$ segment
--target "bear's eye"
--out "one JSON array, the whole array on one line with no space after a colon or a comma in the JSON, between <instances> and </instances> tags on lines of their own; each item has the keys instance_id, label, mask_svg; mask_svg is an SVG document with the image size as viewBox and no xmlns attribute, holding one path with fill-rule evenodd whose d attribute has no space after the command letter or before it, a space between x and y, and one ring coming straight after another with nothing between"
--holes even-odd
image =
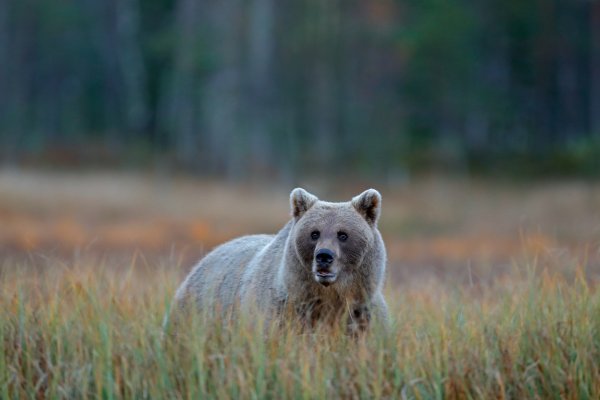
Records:
<instances>
[{"instance_id":1,"label":"bear's eye","mask_svg":"<svg viewBox=\"0 0 600 400\"><path fill-rule=\"evenodd\" d=\"M320 235L320 232L318 231L314 231L311 233L311 237L314 241L315 240L319 239Z\"/></svg>"},{"instance_id":2,"label":"bear's eye","mask_svg":"<svg viewBox=\"0 0 600 400\"><path fill-rule=\"evenodd\" d=\"M343 242L347 240L348 239L348 235L344 232L338 232L338 234L337 235L339 240Z\"/></svg>"}]
</instances>

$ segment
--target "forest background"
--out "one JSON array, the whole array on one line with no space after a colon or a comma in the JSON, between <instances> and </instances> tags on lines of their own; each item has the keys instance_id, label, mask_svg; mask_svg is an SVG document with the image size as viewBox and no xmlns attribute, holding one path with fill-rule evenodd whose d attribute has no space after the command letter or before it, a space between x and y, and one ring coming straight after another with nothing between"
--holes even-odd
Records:
<instances>
[{"instance_id":1,"label":"forest background","mask_svg":"<svg viewBox=\"0 0 600 400\"><path fill-rule=\"evenodd\" d=\"M327 1L223 0L67 0L56 2L41 0L1 1L0 6L0 159L4 165L34 165L68 167L160 167L233 180L276 178L286 184L315 173L341 177L358 174L367 178L395 182L423 171L440 170L472 175L492 173L511 176L598 175L600 155L600 1L561 1L486 0L477 2L430 0Z\"/></svg>"}]
</instances>

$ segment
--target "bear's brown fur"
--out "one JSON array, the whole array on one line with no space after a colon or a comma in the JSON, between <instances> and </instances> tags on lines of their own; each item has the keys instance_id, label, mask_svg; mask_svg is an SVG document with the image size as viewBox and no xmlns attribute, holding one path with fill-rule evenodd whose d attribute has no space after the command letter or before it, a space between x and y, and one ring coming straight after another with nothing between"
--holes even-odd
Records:
<instances>
[{"instance_id":1,"label":"bear's brown fur","mask_svg":"<svg viewBox=\"0 0 600 400\"><path fill-rule=\"evenodd\" d=\"M334 203L322 201L302 188L292 190L290 198L292 218L277 235L255 235L242 237L219 246L203 258L193 269L176 292L174 308L176 312L192 307L201 311L218 309L233 315L256 309L264 315L267 321L281 320L287 310L306 326L315 326L322 322L330 326L342 320L351 334L363 331L370 325L372 317L387 322L387 307L382 294L385 273L386 255L383 241L377 227L381 209L381 196L375 189L369 189L345 203ZM318 264L316 256L324 248L334 259L330 264ZM326 271L322 272L323 265L327 265Z\"/></svg>"}]
</instances>

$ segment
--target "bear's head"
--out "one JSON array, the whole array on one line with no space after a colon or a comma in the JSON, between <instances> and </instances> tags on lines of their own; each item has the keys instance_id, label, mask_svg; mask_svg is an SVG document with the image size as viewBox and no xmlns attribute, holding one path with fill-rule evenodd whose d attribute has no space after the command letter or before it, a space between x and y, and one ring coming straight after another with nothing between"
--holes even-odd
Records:
<instances>
[{"instance_id":1,"label":"bear's head","mask_svg":"<svg viewBox=\"0 0 600 400\"><path fill-rule=\"evenodd\" d=\"M315 196L300 188L296 188L291 193L290 199L292 216L295 222L291 239L296 255L305 271L310 271L314 280L325 287L336 284L350 285L354 282L363 283L370 273L368 268L372 260L368 259L380 242L380 237L377 231L377 224L381 210L381 196L378 191L371 189L365 191L348 202L340 203L333 203L320 200Z\"/></svg>"}]
</instances>

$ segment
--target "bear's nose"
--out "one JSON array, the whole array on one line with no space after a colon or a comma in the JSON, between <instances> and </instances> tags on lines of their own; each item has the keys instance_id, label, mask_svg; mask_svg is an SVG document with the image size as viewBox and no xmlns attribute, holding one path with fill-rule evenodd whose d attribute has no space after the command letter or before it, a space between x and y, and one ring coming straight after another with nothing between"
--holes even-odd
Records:
<instances>
[{"instance_id":1,"label":"bear's nose","mask_svg":"<svg viewBox=\"0 0 600 400\"><path fill-rule=\"evenodd\" d=\"M328 266L333 262L335 254L331 250L324 248L318 250L315 256L316 262L321 266Z\"/></svg>"}]
</instances>

